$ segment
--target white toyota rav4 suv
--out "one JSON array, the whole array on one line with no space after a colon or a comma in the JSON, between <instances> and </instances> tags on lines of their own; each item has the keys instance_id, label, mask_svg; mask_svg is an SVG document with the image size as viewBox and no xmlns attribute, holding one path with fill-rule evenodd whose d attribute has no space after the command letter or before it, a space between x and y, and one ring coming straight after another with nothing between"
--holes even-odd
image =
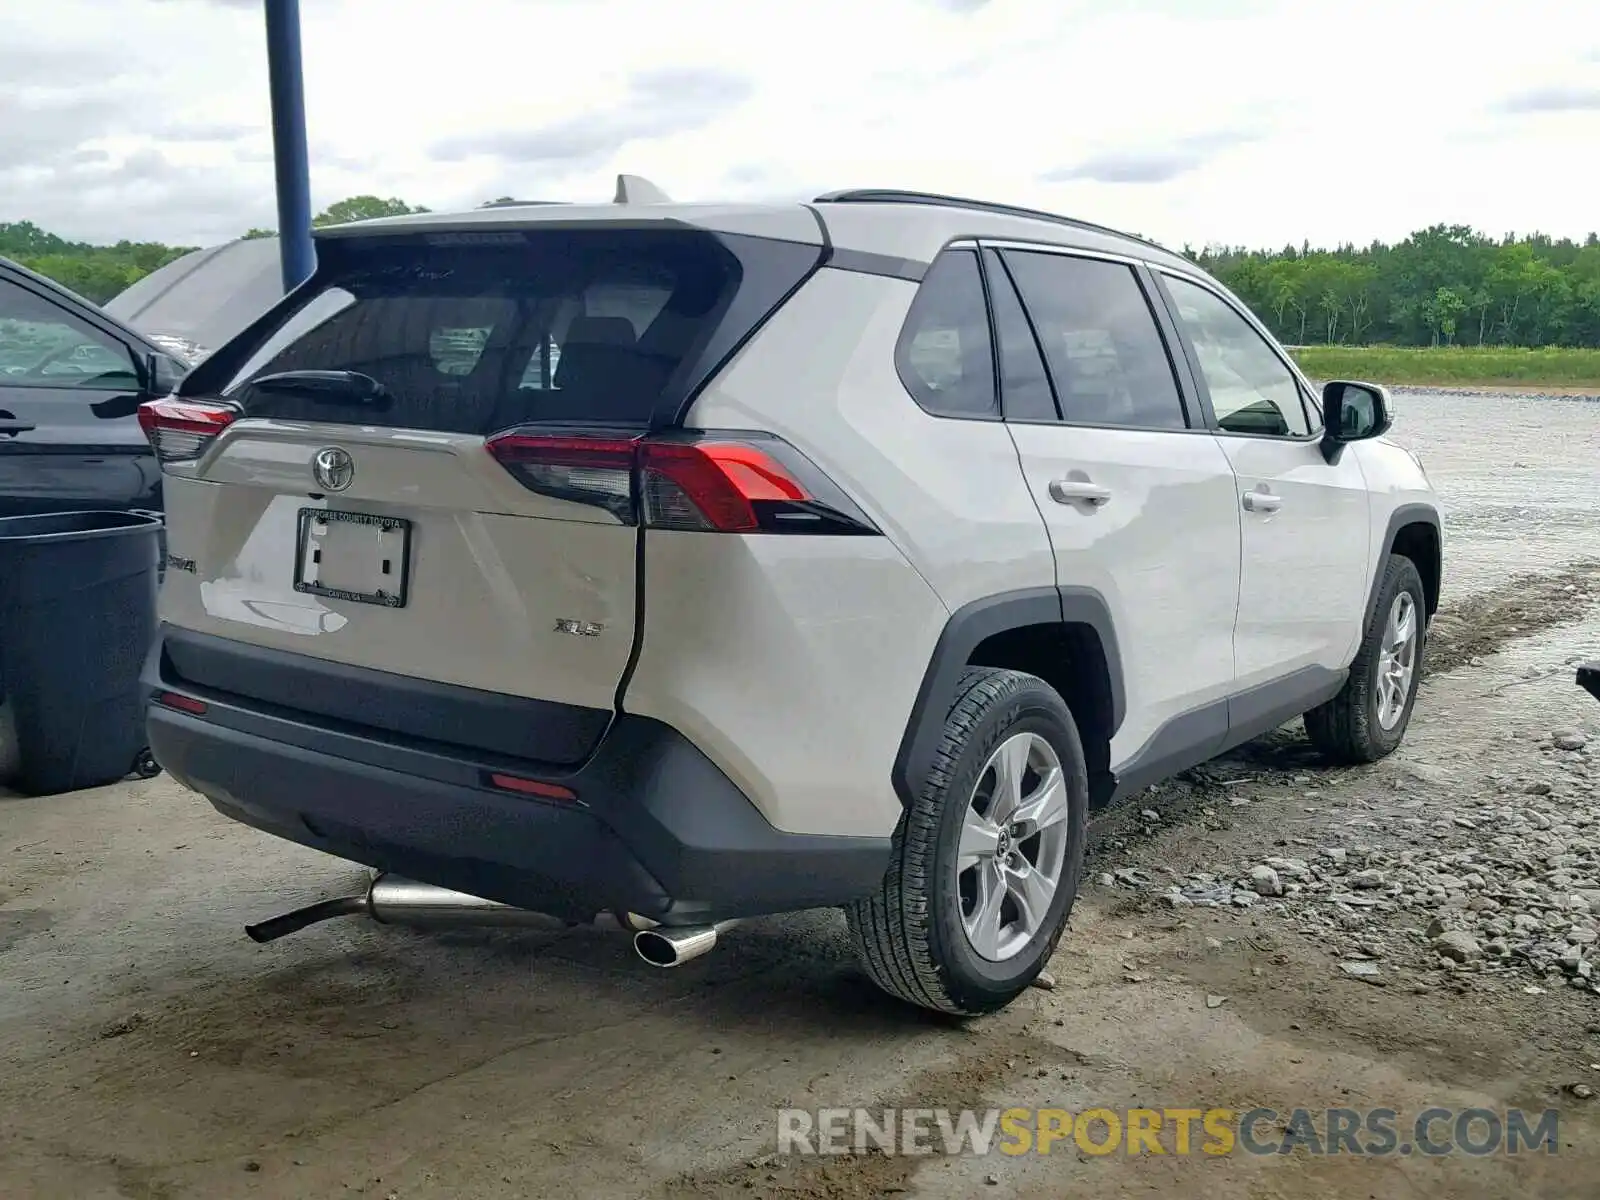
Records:
<instances>
[{"instance_id":1,"label":"white toyota rav4 suv","mask_svg":"<svg viewBox=\"0 0 1600 1200\"><path fill-rule=\"evenodd\" d=\"M387 219L319 231L315 275L141 414L164 470L169 543L160 641L148 664L150 745L170 774L248 825L397 875L577 921L615 912L702 947L720 922L807 907L843 906L867 972L891 994L964 1015L999 1009L1029 984L1056 947L1080 882L1088 813L1305 713L1310 739L1337 762L1371 761L1395 749L1408 723L1441 579L1441 517L1418 461L1383 437L1391 416L1381 387L1335 381L1317 393L1244 306L1187 259L1096 225L1007 206L913 193L858 190L791 205L531 205Z\"/></svg>"}]
</instances>

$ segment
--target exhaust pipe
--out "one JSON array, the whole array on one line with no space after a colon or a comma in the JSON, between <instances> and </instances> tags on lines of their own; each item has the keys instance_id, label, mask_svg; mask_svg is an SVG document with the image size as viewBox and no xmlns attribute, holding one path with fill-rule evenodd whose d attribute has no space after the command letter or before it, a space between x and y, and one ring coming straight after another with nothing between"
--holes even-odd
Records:
<instances>
[{"instance_id":1,"label":"exhaust pipe","mask_svg":"<svg viewBox=\"0 0 1600 1200\"><path fill-rule=\"evenodd\" d=\"M735 919L713 925L676 927L657 926L634 933L634 948L641 958L652 965L664 968L675 967L705 954L715 948L719 935L738 924Z\"/></svg>"},{"instance_id":2,"label":"exhaust pipe","mask_svg":"<svg viewBox=\"0 0 1600 1200\"><path fill-rule=\"evenodd\" d=\"M420 927L448 927L471 926L543 928L554 930L572 928L580 923L435 886L388 875L379 875L362 895L326 900L247 927L246 934L257 943L268 943L320 922L343 916L364 915L380 923ZM630 931L639 927L622 923Z\"/></svg>"}]
</instances>

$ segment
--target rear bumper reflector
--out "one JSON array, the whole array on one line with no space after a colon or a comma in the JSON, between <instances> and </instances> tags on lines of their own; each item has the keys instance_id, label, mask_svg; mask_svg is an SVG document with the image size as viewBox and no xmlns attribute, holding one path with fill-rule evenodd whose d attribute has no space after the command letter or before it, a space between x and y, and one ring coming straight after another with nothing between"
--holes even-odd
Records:
<instances>
[{"instance_id":1,"label":"rear bumper reflector","mask_svg":"<svg viewBox=\"0 0 1600 1200\"><path fill-rule=\"evenodd\" d=\"M576 793L566 787L557 784L500 773L489 773L488 780L492 786L501 790L536 796L549 799L569 801L576 800Z\"/></svg>"}]
</instances>

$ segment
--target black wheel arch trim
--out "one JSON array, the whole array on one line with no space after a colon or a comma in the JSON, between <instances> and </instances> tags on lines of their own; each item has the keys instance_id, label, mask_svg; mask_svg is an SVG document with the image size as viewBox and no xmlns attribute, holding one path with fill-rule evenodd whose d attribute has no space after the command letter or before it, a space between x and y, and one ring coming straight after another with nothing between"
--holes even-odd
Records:
<instances>
[{"instance_id":1,"label":"black wheel arch trim","mask_svg":"<svg viewBox=\"0 0 1600 1200\"><path fill-rule=\"evenodd\" d=\"M1440 561L1433 565L1438 572L1442 584L1443 535L1441 518L1436 507L1425 503L1413 502L1400 505L1390 514L1381 550L1376 559L1367 599L1367 620L1371 620L1376 606L1388 559L1393 552L1400 530L1409 525L1424 524L1432 526L1440 554ZM1418 567L1421 571L1427 565L1418 563Z\"/></svg>"},{"instance_id":2,"label":"black wheel arch trim","mask_svg":"<svg viewBox=\"0 0 1600 1200\"><path fill-rule=\"evenodd\" d=\"M892 769L892 783L903 805L909 805L926 777L933 760L961 674L975 649L991 636L1014 629L1043 624L1083 624L1092 628L1099 639L1109 675L1113 733L1120 726L1125 710L1125 696L1119 651L1109 606L1099 591L1074 585L1021 589L974 600L951 613L938 639L917 694Z\"/></svg>"}]
</instances>

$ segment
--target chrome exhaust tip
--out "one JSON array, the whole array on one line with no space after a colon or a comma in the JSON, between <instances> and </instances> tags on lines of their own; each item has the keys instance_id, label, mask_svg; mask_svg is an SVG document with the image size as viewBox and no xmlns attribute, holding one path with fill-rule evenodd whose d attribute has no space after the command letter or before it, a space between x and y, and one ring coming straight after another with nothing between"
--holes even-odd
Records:
<instances>
[{"instance_id":1,"label":"chrome exhaust tip","mask_svg":"<svg viewBox=\"0 0 1600 1200\"><path fill-rule=\"evenodd\" d=\"M720 933L732 927L737 922L727 921L716 925L675 927L659 926L637 932L633 940L635 950L644 961L658 967L666 968L675 967L704 955L716 947Z\"/></svg>"},{"instance_id":2,"label":"chrome exhaust tip","mask_svg":"<svg viewBox=\"0 0 1600 1200\"><path fill-rule=\"evenodd\" d=\"M486 927L516 927L557 931L579 927L582 923L387 874L374 875L365 893L322 902L246 927L247 936L259 943L270 942L320 922L343 916L362 915L382 924L427 928ZM629 914L623 926L630 931L646 928L648 919ZM622 919L598 913L593 923L598 926Z\"/></svg>"}]
</instances>

